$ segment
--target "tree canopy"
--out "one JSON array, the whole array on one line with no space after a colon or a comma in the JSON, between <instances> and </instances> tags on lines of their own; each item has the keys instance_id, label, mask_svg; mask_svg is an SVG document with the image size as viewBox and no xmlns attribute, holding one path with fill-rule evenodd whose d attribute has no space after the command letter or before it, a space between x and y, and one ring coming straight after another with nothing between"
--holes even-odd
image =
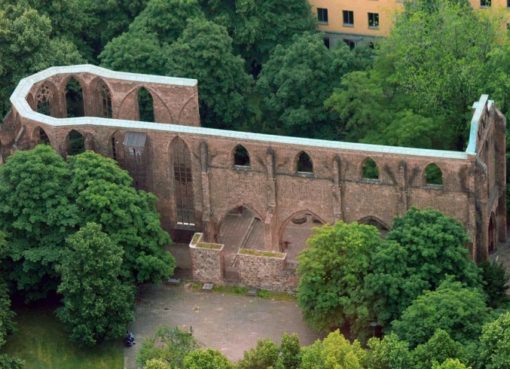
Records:
<instances>
[{"instance_id":1,"label":"tree canopy","mask_svg":"<svg viewBox=\"0 0 510 369\"><path fill-rule=\"evenodd\" d=\"M59 317L71 331L70 338L79 343L87 345L93 345L106 339L113 339L122 337L126 331L127 325L134 317L133 309L134 305L134 287L124 283L120 277L124 250L106 235L98 224L88 223L67 239L68 248L64 253L57 270L61 273L61 281L57 291L63 295L63 305L58 312Z\"/></svg>"}]
</instances>

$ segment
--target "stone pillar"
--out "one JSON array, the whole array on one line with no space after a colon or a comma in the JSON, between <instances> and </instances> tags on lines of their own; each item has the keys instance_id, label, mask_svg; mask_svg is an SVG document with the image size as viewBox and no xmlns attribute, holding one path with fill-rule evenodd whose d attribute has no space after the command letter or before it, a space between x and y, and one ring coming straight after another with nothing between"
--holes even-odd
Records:
<instances>
[{"instance_id":1,"label":"stone pillar","mask_svg":"<svg viewBox=\"0 0 510 369\"><path fill-rule=\"evenodd\" d=\"M408 173L407 164L404 160L399 163L398 174L398 189L399 193L398 212L399 216L403 216L409 208L409 198L408 177Z\"/></svg>"},{"instance_id":2,"label":"stone pillar","mask_svg":"<svg viewBox=\"0 0 510 369\"><path fill-rule=\"evenodd\" d=\"M266 250L271 250L277 247L278 242L275 237L276 233L276 228L274 216L277 204L276 195L275 159L275 154L272 148L268 148L266 154L266 164L267 178L266 182L268 203L266 216L264 222L264 246Z\"/></svg>"},{"instance_id":3,"label":"stone pillar","mask_svg":"<svg viewBox=\"0 0 510 369\"><path fill-rule=\"evenodd\" d=\"M335 221L339 220L343 220L343 198L342 194L341 171L341 160L337 155L333 160L333 185L332 189L333 203L333 209L334 217Z\"/></svg>"},{"instance_id":4,"label":"stone pillar","mask_svg":"<svg viewBox=\"0 0 510 369\"><path fill-rule=\"evenodd\" d=\"M210 188L208 168L208 147L206 142L202 141L199 146L200 150L201 179L202 193L202 203L203 207L202 212L202 221L205 235L208 240L214 239L215 227L211 223L211 209Z\"/></svg>"}]
</instances>

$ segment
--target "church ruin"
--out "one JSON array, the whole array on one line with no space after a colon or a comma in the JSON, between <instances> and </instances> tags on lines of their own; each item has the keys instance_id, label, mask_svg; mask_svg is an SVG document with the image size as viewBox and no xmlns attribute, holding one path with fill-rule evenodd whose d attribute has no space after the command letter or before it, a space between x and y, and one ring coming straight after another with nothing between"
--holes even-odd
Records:
<instances>
[{"instance_id":1,"label":"church ruin","mask_svg":"<svg viewBox=\"0 0 510 369\"><path fill-rule=\"evenodd\" d=\"M373 224L385 233L391 226L394 218L403 215L411 207L434 208L459 220L467 228L471 241L468 246L474 260L484 260L497 244L506 240L506 201L505 118L485 94L475 103L469 141L465 152L446 151L374 145L289 137L203 128L200 124L197 80L117 72L90 65L50 68L21 80L11 98L12 108L0 126L1 160L16 150L28 149L45 142L66 157L89 149L114 159L131 174L137 187L154 193L158 198L158 206L163 226L175 239L189 241L194 275L198 280L220 282L231 273L246 284L275 289L286 289L295 284L296 259L313 227L338 220Z\"/></svg>"}]
</instances>

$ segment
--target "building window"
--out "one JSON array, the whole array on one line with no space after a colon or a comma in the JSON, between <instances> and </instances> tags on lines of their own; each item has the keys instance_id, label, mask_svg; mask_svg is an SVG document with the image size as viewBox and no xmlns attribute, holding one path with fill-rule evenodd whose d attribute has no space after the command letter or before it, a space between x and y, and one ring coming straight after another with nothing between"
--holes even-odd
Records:
<instances>
[{"instance_id":1,"label":"building window","mask_svg":"<svg viewBox=\"0 0 510 369\"><path fill-rule=\"evenodd\" d=\"M244 146L240 145L237 145L234 150L234 166L236 167L240 167L249 168L250 166L250 159L249 154L247 150Z\"/></svg>"},{"instance_id":2,"label":"building window","mask_svg":"<svg viewBox=\"0 0 510 369\"><path fill-rule=\"evenodd\" d=\"M348 45L351 50L355 48L356 44L353 40L347 39L343 39L343 40L346 44L347 45Z\"/></svg>"},{"instance_id":3,"label":"building window","mask_svg":"<svg viewBox=\"0 0 510 369\"><path fill-rule=\"evenodd\" d=\"M330 39L328 37L324 37L323 42L324 40L324 44L329 50L330 46Z\"/></svg>"},{"instance_id":4,"label":"building window","mask_svg":"<svg viewBox=\"0 0 510 369\"><path fill-rule=\"evenodd\" d=\"M368 24L369 28L379 28L379 14L377 13L368 13Z\"/></svg>"},{"instance_id":5,"label":"building window","mask_svg":"<svg viewBox=\"0 0 510 369\"><path fill-rule=\"evenodd\" d=\"M354 24L354 15L353 11L345 10L343 10L343 25L346 26L353 26Z\"/></svg>"},{"instance_id":6,"label":"building window","mask_svg":"<svg viewBox=\"0 0 510 369\"><path fill-rule=\"evenodd\" d=\"M298 157L297 162L297 170L298 174L307 175L312 175L313 173L313 164L310 157L307 153L303 152L301 152Z\"/></svg>"},{"instance_id":7,"label":"building window","mask_svg":"<svg viewBox=\"0 0 510 369\"><path fill-rule=\"evenodd\" d=\"M328 9L326 8L318 8L317 10L318 22L321 23L328 23Z\"/></svg>"},{"instance_id":8,"label":"building window","mask_svg":"<svg viewBox=\"0 0 510 369\"><path fill-rule=\"evenodd\" d=\"M491 7L491 0L480 0L480 6L483 7ZM507 2L508 4L508 1Z\"/></svg>"}]
</instances>

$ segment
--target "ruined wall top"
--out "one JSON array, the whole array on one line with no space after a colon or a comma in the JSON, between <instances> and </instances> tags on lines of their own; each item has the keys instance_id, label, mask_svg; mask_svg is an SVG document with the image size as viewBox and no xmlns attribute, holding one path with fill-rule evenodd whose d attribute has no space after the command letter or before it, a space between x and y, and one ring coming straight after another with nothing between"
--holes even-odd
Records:
<instances>
[{"instance_id":1,"label":"ruined wall top","mask_svg":"<svg viewBox=\"0 0 510 369\"><path fill-rule=\"evenodd\" d=\"M105 78L138 82L193 87L197 87L197 80L111 71L107 69L91 65L73 65L75 66L52 67L21 80L10 99L14 111L23 118L38 122L50 126L58 127L67 126L101 126L140 130L162 131L196 135L205 137L209 136L249 141L279 144L286 144L311 147L372 153L465 160L476 155L476 151L483 119L491 111L495 111L493 101L489 100L487 95L482 95L479 101L474 104L475 111L471 125L471 131L466 152L401 147L333 141L262 134L224 130L165 123L155 123L129 120L95 117L57 118L42 114L33 110L27 101L27 96L34 85L56 75L65 74L79 74L86 73Z\"/></svg>"}]
</instances>

